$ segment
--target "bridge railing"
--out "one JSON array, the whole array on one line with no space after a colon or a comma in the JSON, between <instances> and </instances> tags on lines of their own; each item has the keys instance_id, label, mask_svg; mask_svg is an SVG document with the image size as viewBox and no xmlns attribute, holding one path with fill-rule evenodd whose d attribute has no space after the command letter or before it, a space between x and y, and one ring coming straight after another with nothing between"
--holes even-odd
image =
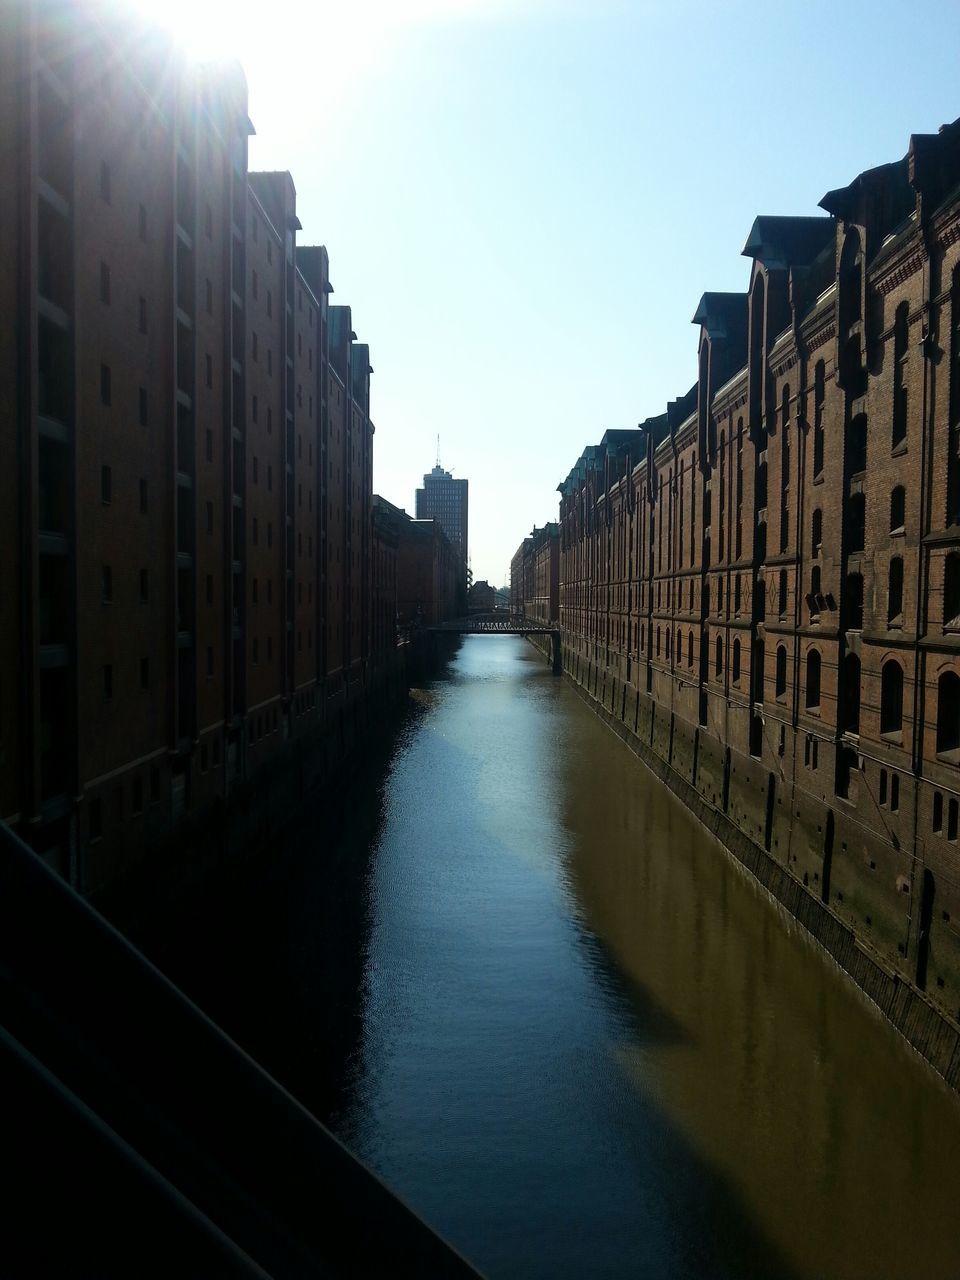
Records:
<instances>
[{"instance_id":1,"label":"bridge railing","mask_svg":"<svg viewBox=\"0 0 960 1280\"><path fill-rule=\"evenodd\" d=\"M31 1258L31 1274L162 1275L184 1273L209 1275L363 1276L395 1274L466 1277L478 1274L117 932L0 823L0 1073L5 1083L1 1155L5 1255Z\"/></svg>"}]
</instances>

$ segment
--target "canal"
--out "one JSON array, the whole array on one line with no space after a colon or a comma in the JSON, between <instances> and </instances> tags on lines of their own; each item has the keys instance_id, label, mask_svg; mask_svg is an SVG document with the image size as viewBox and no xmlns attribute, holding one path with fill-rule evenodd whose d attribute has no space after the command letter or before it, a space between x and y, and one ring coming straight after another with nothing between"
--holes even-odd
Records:
<instances>
[{"instance_id":1,"label":"canal","mask_svg":"<svg viewBox=\"0 0 960 1280\"><path fill-rule=\"evenodd\" d=\"M960 1272L960 1105L851 988L778 914L670 794L656 782L527 642L517 637L467 637L442 677L412 694L410 710L380 759L341 799L339 813L311 813L289 833L256 891L234 888L196 912L160 958L175 978L406 1200L490 1277L792 1277L822 1280L956 1277Z\"/></svg>"}]
</instances>

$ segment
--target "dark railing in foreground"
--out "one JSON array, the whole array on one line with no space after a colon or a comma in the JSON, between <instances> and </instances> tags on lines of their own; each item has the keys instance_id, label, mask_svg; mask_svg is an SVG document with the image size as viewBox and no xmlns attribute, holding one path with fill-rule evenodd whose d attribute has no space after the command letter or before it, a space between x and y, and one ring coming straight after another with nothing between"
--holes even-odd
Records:
<instances>
[{"instance_id":1,"label":"dark railing in foreground","mask_svg":"<svg viewBox=\"0 0 960 1280\"><path fill-rule=\"evenodd\" d=\"M0 1078L3 1082L0 1169L3 1229L0 1233L0 1274L112 1276L250 1276L317 1277L409 1275L467 1277L478 1274L342 1146L329 1132L5 827L0 823Z\"/></svg>"}]
</instances>

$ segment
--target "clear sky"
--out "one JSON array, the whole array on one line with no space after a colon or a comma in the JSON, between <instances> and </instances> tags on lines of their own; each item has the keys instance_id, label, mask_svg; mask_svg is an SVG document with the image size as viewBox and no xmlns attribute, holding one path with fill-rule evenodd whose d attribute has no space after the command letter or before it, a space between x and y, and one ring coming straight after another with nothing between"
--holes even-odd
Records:
<instances>
[{"instance_id":1,"label":"clear sky","mask_svg":"<svg viewBox=\"0 0 960 1280\"><path fill-rule=\"evenodd\" d=\"M556 484L607 427L630 427L688 389L695 379L697 333L690 322L702 291L745 289L749 264L739 254L755 214L816 214L820 197L870 167L902 157L911 133L929 132L960 115L960 3L915 6L889 2L752 4L649 0L343 0L336 4L303 0L127 0L175 29L198 56L238 56L247 70L252 122L250 168L291 170L297 190L302 242L327 244L336 302L352 305L355 331L371 348L376 491L413 512L415 488L435 460L438 433L443 465L470 482L470 540L473 574L499 585L508 579L510 556L532 526L557 517Z\"/></svg>"}]
</instances>

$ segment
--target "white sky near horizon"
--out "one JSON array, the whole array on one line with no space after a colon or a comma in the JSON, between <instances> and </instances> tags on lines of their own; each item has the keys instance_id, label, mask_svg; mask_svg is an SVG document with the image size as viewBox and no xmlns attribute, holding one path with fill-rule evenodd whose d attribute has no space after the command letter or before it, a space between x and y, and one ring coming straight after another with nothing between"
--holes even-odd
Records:
<instances>
[{"instance_id":1,"label":"white sky near horizon","mask_svg":"<svg viewBox=\"0 0 960 1280\"><path fill-rule=\"evenodd\" d=\"M868 168L902 157L911 133L931 132L960 114L960 4L916 11L890 0L861 0L841 6L819 0L764 6L684 0L343 0L336 4L303 0L125 0L171 30L197 58L239 57L246 71L256 135L250 142L251 169L289 169L297 189L302 242L328 245L335 302L352 305L355 332L371 346L375 490L412 513L415 489L435 460L438 433L442 464L470 482L470 549L474 575L500 585L508 580L511 555L532 526L557 517L557 483L606 428L632 426L687 390L695 379L697 332L689 321L704 290L744 290L750 268L739 252L756 214L817 214L820 197Z\"/></svg>"}]
</instances>

